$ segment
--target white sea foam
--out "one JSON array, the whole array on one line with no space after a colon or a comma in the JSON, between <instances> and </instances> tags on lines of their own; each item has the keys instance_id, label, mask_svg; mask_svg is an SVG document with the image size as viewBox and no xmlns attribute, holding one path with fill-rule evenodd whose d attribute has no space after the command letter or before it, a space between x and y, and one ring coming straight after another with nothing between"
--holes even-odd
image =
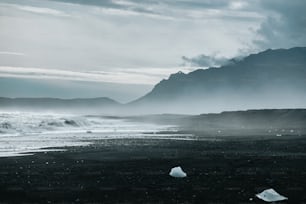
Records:
<instances>
[{"instance_id":1,"label":"white sea foam","mask_svg":"<svg viewBox=\"0 0 306 204\"><path fill-rule=\"evenodd\" d=\"M65 115L49 113L42 114L25 112L0 112L0 157L7 156L14 156L31 152L44 151L42 148L48 148L48 150L54 150L55 147L59 148L71 146L79 146L91 144L94 140L107 139L138 138L172 139L188 139L188 135L168 134L161 135L157 134L147 134L162 131L176 130L176 127L164 125L160 125L128 121L123 119L114 119L98 116Z\"/></svg>"}]
</instances>

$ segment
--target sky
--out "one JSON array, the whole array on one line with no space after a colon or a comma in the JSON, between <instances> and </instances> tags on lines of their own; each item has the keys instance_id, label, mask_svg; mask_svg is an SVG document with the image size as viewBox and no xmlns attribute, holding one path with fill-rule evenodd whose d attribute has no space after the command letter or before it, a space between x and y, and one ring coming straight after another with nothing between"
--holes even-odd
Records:
<instances>
[{"instance_id":1,"label":"sky","mask_svg":"<svg viewBox=\"0 0 306 204\"><path fill-rule=\"evenodd\" d=\"M11 97L59 97L63 98L90 97L110 97L121 102L127 102L143 95L152 89L154 85L171 74L179 71L190 72L200 67L204 68L221 65L231 58L244 56L270 48L287 48L306 45L306 0L251 0L247 1L235 0L0 0L0 96Z\"/></svg>"}]
</instances>

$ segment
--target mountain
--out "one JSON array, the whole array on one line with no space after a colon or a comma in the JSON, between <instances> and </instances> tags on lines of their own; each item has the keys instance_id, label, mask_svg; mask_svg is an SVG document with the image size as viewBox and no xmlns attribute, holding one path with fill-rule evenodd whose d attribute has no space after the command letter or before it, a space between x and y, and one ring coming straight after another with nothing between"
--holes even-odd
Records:
<instances>
[{"instance_id":1,"label":"mountain","mask_svg":"<svg viewBox=\"0 0 306 204\"><path fill-rule=\"evenodd\" d=\"M106 97L94 98L83 98L69 99L47 98L8 98L0 97L0 110L42 110L46 111L50 110L51 111L58 110L70 112L96 112L111 113L115 109L121 107L121 104L111 99Z\"/></svg>"},{"instance_id":2,"label":"mountain","mask_svg":"<svg viewBox=\"0 0 306 204\"><path fill-rule=\"evenodd\" d=\"M306 47L295 47L297 48L285 49L267 50L256 54L252 54L240 60L231 60L229 64L219 67L213 67L206 69L199 69L187 74L180 72L170 75L170 77L161 81L153 88L151 92L140 98L127 104L121 104L109 98L73 99L41 98L0 98L0 110L39 110L50 111L57 110L70 112L73 111L102 114L128 115L168 113L185 114L193 114L252 109L285 109L306 108Z\"/></svg>"},{"instance_id":3,"label":"mountain","mask_svg":"<svg viewBox=\"0 0 306 204\"><path fill-rule=\"evenodd\" d=\"M239 61L231 60L230 64L216 68L201 69L185 74L181 72L172 75L167 79L160 82L146 95L130 103L129 106L137 109L143 112L151 112L156 113L160 112L177 113L219 112L227 110L259 109L266 108L301 108L306 107L306 47L295 47L297 48L285 49L267 50L256 54L252 54Z\"/></svg>"}]
</instances>

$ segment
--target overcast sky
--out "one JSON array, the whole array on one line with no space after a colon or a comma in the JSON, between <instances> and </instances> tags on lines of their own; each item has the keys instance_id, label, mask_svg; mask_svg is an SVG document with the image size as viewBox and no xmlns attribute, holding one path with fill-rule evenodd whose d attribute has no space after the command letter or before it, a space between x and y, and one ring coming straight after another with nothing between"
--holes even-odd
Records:
<instances>
[{"instance_id":1,"label":"overcast sky","mask_svg":"<svg viewBox=\"0 0 306 204\"><path fill-rule=\"evenodd\" d=\"M16 97L21 96L84 97L107 96L124 102L140 96L150 90L154 85L170 74L181 70L185 72L191 71L199 67L218 66L230 58L242 56L269 48L286 48L306 45L306 0L252 0L246 1L232 0L48 0L0 0L0 96ZM41 89L34 89L37 85Z\"/></svg>"}]
</instances>

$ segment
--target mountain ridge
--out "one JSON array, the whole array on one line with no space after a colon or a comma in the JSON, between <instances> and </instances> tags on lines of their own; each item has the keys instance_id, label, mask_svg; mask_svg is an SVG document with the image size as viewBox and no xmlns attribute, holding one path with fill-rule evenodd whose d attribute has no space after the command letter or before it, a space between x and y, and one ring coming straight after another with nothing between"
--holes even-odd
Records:
<instances>
[{"instance_id":1,"label":"mountain ridge","mask_svg":"<svg viewBox=\"0 0 306 204\"><path fill-rule=\"evenodd\" d=\"M157 106L162 107L163 111L176 112L188 112L187 104L194 106L194 111L215 112L221 112L223 106L225 110L253 109L262 108L298 108L305 107L302 102L306 97L306 93L304 89L306 86L306 47L296 47L288 49L269 49L255 54L251 54L241 60L230 63L220 67L213 67L206 69L198 69L187 74L180 72L170 75L168 79L161 80L151 91L142 97L131 102L129 106L140 107L144 110L148 107ZM204 106L213 108L202 108Z\"/></svg>"},{"instance_id":2,"label":"mountain ridge","mask_svg":"<svg viewBox=\"0 0 306 204\"><path fill-rule=\"evenodd\" d=\"M296 47L288 49L270 49L257 53L248 55L247 57L237 60L230 60L230 63L219 67L211 67L207 69L198 69L188 73L179 72L172 74L166 79L161 80L149 93L135 100L128 103L122 104L110 98L105 97L89 98L79 98L65 99L45 97L37 98L10 98L0 97L0 108L7 107L12 108L20 106L27 108L41 109L46 108L59 108L64 105L67 108L96 109L102 112L108 113L137 114L153 114L168 113L189 114L210 113L228 111L255 109L306 108L306 92L304 87L306 87L306 47Z\"/></svg>"}]
</instances>

